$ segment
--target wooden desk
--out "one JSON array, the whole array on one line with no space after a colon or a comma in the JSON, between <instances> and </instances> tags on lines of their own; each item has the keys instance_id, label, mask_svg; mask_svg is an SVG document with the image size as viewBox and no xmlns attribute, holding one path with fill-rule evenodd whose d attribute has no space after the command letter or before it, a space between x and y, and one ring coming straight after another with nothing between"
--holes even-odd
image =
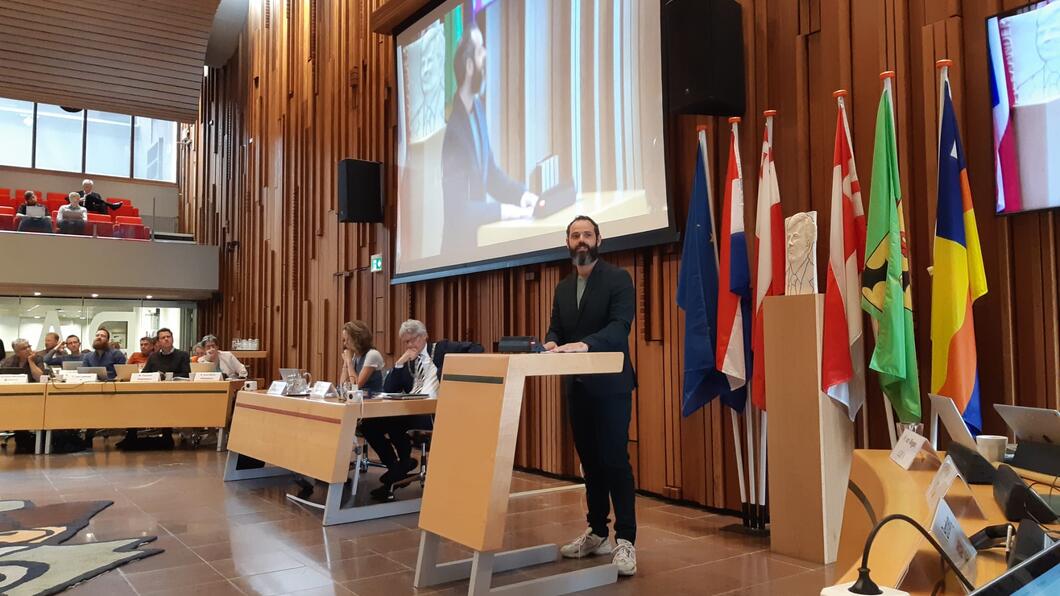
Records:
<instances>
[{"instance_id":1,"label":"wooden desk","mask_svg":"<svg viewBox=\"0 0 1060 596\"><path fill-rule=\"evenodd\" d=\"M918 462L907 472L889 459L889 450L855 450L853 456L836 568L847 570L837 584L855 581L867 534L878 520L893 513L905 513L926 528L930 528L933 512L928 510L926 493L937 468ZM881 529L873 545L869 563L873 578L879 585L896 587L912 594L930 594L936 582L941 578L940 557L915 529L905 523L895 521ZM970 536L989 525L1007 523L993 496L992 487L987 485L970 485L970 493L959 481L954 484L946 498L966 534ZM1008 567L1002 550L979 552L974 585L981 586L1002 574ZM943 594L963 594L959 583L952 572L947 572ZM981 517L972 505L972 497L984 513Z\"/></svg>"},{"instance_id":2,"label":"wooden desk","mask_svg":"<svg viewBox=\"0 0 1060 596\"><path fill-rule=\"evenodd\" d=\"M50 453L50 436L51 430L93 428L193 427L218 428L219 442L225 425L229 398L229 381L214 382L135 382L48 383L43 428L49 432L44 453Z\"/></svg>"},{"instance_id":3,"label":"wooden desk","mask_svg":"<svg viewBox=\"0 0 1060 596\"><path fill-rule=\"evenodd\" d=\"M568 593L616 582L618 569L611 563L491 589L492 573L555 561L559 557L557 545L545 545L501 553L510 493L512 471L526 376L619 373L624 363L621 353L585 353L581 354L451 354L446 357L431 452L430 480L426 486L419 523L422 530L415 582L417 589L470 577L469 594L480 596L503 590L505 594L547 595ZM439 547L442 536L474 551L473 558L439 565Z\"/></svg>"},{"instance_id":4,"label":"wooden desk","mask_svg":"<svg viewBox=\"0 0 1060 596\"><path fill-rule=\"evenodd\" d=\"M44 428L44 421L46 394L46 384L38 383L0 384L0 429L11 431L34 431L37 437L36 454L41 452L42 429Z\"/></svg>"},{"instance_id":5,"label":"wooden desk","mask_svg":"<svg viewBox=\"0 0 1060 596\"><path fill-rule=\"evenodd\" d=\"M229 453L223 480L232 481L283 475L294 473L328 483L328 492L324 506L289 494L287 498L323 510L323 526L405 514L420 511L420 498L373 505L342 507L342 487L349 478L351 457L358 420L367 418L427 414L434 414L438 399L402 400L373 399L359 403L317 400L296 397L276 396L261 392L240 391L237 396L228 443ZM360 467L355 465L352 492L355 496L360 477ZM252 467L251 458L267 463L266 467Z\"/></svg>"}]
</instances>

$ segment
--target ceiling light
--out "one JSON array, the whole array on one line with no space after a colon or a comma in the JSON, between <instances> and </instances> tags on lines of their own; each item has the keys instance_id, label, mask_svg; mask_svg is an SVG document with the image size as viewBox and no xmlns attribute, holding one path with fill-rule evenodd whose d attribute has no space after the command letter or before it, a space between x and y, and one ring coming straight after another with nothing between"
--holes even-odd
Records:
<instances>
[{"instance_id":1,"label":"ceiling light","mask_svg":"<svg viewBox=\"0 0 1060 596\"><path fill-rule=\"evenodd\" d=\"M37 297L41 296L41 292L37 291L32 294L36 297Z\"/></svg>"},{"instance_id":2,"label":"ceiling light","mask_svg":"<svg viewBox=\"0 0 1060 596\"><path fill-rule=\"evenodd\" d=\"M41 319L41 316L40 315L36 315L35 317L34 315L34 319Z\"/></svg>"},{"instance_id":3,"label":"ceiling light","mask_svg":"<svg viewBox=\"0 0 1060 596\"><path fill-rule=\"evenodd\" d=\"M94 298L98 298L100 294L94 293L90 295L92 296L90 297Z\"/></svg>"},{"instance_id":4,"label":"ceiling light","mask_svg":"<svg viewBox=\"0 0 1060 596\"><path fill-rule=\"evenodd\" d=\"M154 298L153 297L152 295L151 295L146 295L145 298L149 300Z\"/></svg>"}]
</instances>

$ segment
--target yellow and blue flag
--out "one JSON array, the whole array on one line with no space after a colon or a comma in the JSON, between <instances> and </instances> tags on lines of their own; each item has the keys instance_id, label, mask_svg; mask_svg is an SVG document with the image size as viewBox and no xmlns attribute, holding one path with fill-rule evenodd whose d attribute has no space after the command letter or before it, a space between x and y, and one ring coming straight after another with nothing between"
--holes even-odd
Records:
<instances>
[{"instance_id":1,"label":"yellow and blue flag","mask_svg":"<svg viewBox=\"0 0 1060 596\"><path fill-rule=\"evenodd\" d=\"M952 398L973 435L981 433L982 423L972 303L988 291L964 154L960 138L947 74L944 69L941 78L942 95L939 134L938 187L931 312L932 368L931 381L932 393Z\"/></svg>"}]
</instances>

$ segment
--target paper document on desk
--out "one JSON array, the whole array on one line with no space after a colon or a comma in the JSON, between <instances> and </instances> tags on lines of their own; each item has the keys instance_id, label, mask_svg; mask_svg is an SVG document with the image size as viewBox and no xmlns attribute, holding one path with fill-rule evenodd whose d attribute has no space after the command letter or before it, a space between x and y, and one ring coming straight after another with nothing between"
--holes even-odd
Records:
<instances>
[{"instance_id":1,"label":"paper document on desk","mask_svg":"<svg viewBox=\"0 0 1060 596\"><path fill-rule=\"evenodd\" d=\"M425 399L430 397L430 394L418 393L376 393L374 396L392 400L402 400Z\"/></svg>"}]
</instances>

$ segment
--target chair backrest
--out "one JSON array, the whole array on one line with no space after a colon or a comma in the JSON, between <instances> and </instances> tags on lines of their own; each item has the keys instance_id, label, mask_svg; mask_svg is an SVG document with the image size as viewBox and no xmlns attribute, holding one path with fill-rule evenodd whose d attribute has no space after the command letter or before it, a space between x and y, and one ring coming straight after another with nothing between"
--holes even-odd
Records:
<instances>
[{"instance_id":1,"label":"chair backrest","mask_svg":"<svg viewBox=\"0 0 1060 596\"><path fill-rule=\"evenodd\" d=\"M95 223L112 223L112 220L110 216L101 214L93 213L87 213L88 221Z\"/></svg>"},{"instance_id":2,"label":"chair backrest","mask_svg":"<svg viewBox=\"0 0 1060 596\"><path fill-rule=\"evenodd\" d=\"M143 225L142 219L137 216L119 216L121 215L115 217L115 223L119 225Z\"/></svg>"},{"instance_id":3,"label":"chair backrest","mask_svg":"<svg viewBox=\"0 0 1060 596\"><path fill-rule=\"evenodd\" d=\"M2 205L4 206L0 206L0 215L15 215L15 208L7 205Z\"/></svg>"}]
</instances>

